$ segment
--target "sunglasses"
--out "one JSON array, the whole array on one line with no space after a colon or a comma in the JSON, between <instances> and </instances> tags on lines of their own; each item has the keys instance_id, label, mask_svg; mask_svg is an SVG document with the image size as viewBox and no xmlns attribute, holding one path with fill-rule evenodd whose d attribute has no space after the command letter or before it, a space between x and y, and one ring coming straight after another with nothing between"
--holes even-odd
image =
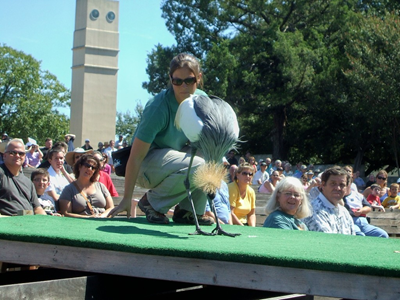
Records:
<instances>
[{"instance_id":1,"label":"sunglasses","mask_svg":"<svg viewBox=\"0 0 400 300\"><path fill-rule=\"evenodd\" d=\"M173 85L180 86L184 83L187 85L192 85L197 82L197 78L195 77L189 77L185 79L175 78L171 77L171 81Z\"/></svg>"},{"instance_id":2,"label":"sunglasses","mask_svg":"<svg viewBox=\"0 0 400 300\"><path fill-rule=\"evenodd\" d=\"M92 165L88 163L83 163L82 165L89 169L94 170L98 169L97 168L97 166Z\"/></svg>"},{"instance_id":3,"label":"sunglasses","mask_svg":"<svg viewBox=\"0 0 400 300\"><path fill-rule=\"evenodd\" d=\"M8 151L4 153L8 153L13 156L17 155L17 154L21 157L25 156L26 154L25 152L13 151Z\"/></svg>"},{"instance_id":4,"label":"sunglasses","mask_svg":"<svg viewBox=\"0 0 400 300\"><path fill-rule=\"evenodd\" d=\"M249 176L253 176L253 173L249 172L241 172L241 174L247 176L248 175Z\"/></svg>"},{"instance_id":5,"label":"sunglasses","mask_svg":"<svg viewBox=\"0 0 400 300\"><path fill-rule=\"evenodd\" d=\"M377 176L378 179L384 180L388 179L385 177Z\"/></svg>"}]
</instances>

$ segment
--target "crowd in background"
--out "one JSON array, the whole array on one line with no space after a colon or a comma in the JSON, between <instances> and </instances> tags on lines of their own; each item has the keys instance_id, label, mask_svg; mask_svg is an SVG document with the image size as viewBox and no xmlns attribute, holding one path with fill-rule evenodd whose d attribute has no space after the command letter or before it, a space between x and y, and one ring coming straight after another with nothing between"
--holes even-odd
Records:
<instances>
[{"instance_id":1,"label":"crowd in background","mask_svg":"<svg viewBox=\"0 0 400 300\"><path fill-rule=\"evenodd\" d=\"M320 170L311 164L307 166L301 162L297 163L294 169L289 162L277 159L273 161L268 157L257 162L254 156L249 153L237 159L233 150L227 153L225 164L229 171L230 187L243 185L243 176L247 179L248 184L247 191L251 196L247 199L245 194L232 200L232 196L230 192L230 200L233 217L237 209L239 197L244 203L238 206L247 206L247 223L245 217L241 222L248 225L253 224L253 198L254 189L260 194L266 194L268 200L266 207L267 218L263 227L288 229L321 231L325 232L388 237L385 231L369 224L367 214L374 209L383 212L388 210L393 211L400 208L400 198L399 187L400 179L388 186L388 173L384 170L380 170L375 177L372 173L366 182L361 178L359 170L354 172L351 166L335 166Z\"/></svg>"},{"instance_id":2,"label":"crowd in background","mask_svg":"<svg viewBox=\"0 0 400 300\"><path fill-rule=\"evenodd\" d=\"M21 196L33 204L33 208L38 202L45 213L58 216L62 215L74 217L106 217L110 209L114 207L112 197L119 196L110 176L114 169L112 153L128 145L121 134L118 141L99 142L97 151L92 148L89 138L85 140L85 144L80 147L74 147L75 134L66 134L63 141L53 143L52 138L47 138L43 147L39 146L35 139L29 138L27 144L21 139L12 139L4 132L0 145L0 157L2 169L0 175L21 180L21 186L4 185L0 188L8 190L9 199L0 199L0 215L16 215L21 208L27 208ZM23 169L31 168L31 180L36 191L36 197L31 198L26 195L32 194L29 188L30 185L24 181ZM15 173L9 171L15 169ZM65 192L66 187L69 193Z\"/></svg>"}]
</instances>

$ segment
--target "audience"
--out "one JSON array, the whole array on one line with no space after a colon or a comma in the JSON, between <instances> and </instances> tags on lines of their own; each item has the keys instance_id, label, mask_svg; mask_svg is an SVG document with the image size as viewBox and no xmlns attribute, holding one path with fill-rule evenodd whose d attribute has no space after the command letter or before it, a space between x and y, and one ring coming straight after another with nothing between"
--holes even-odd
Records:
<instances>
[{"instance_id":1,"label":"audience","mask_svg":"<svg viewBox=\"0 0 400 300\"><path fill-rule=\"evenodd\" d=\"M115 143L113 140L110 140L109 145L104 151L105 155L106 153L108 157L108 163L111 167L111 171L113 174L114 170L115 172L114 167L112 155L112 152L116 151L117 149L114 147Z\"/></svg>"},{"instance_id":2,"label":"audience","mask_svg":"<svg viewBox=\"0 0 400 300\"><path fill-rule=\"evenodd\" d=\"M285 177L289 176L293 176L292 167L293 166L289 163L286 163L284 166L284 170L283 175L285 175Z\"/></svg>"},{"instance_id":3,"label":"audience","mask_svg":"<svg viewBox=\"0 0 400 300\"><path fill-rule=\"evenodd\" d=\"M91 153L94 151L92 150L84 150L83 148L77 147L72 151L68 152L65 156L65 160L70 167L73 168L74 164L78 161L80 157L86 153Z\"/></svg>"},{"instance_id":4,"label":"audience","mask_svg":"<svg viewBox=\"0 0 400 300\"><path fill-rule=\"evenodd\" d=\"M48 215L61 216L56 210L55 201L45 192L46 188L50 185L50 178L49 174L47 170L39 168L31 173L31 181L33 182L39 202L44 210Z\"/></svg>"},{"instance_id":5,"label":"audience","mask_svg":"<svg viewBox=\"0 0 400 300\"><path fill-rule=\"evenodd\" d=\"M265 209L268 216L264 223L263 227L276 228L294 230L308 230L306 225L300 220L311 215L311 207L307 196L301 183L297 178L292 177L288 177L280 181L268 202Z\"/></svg>"},{"instance_id":6,"label":"audience","mask_svg":"<svg viewBox=\"0 0 400 300\"><path fill-rule=\"evenodd\" d=\"M347 209L341 204L346 191L347 186L350 184L350 176L343 168L336 166L325 170L321 177L321 192L316 199L312 201L313 214L309 217L303 220L310 231L318 231L328 233L337 233L355 235L354 223Z\"/></svg>"},{"instance_id":7,"label":"audience","mask_svg":"<svg viewBox=\"0 0 400 300\"><path fill-rule=\"evenodd\" d=\"M74 134L66 134L64 138L65 138L65 142L68 146L67 152L73 151L74 149L75 148L73 143L76 137Z\"/></svg>"},{"instance_id":8,"label":"audience","mask_svg":"<svg viewBox=\"0 0 400 300\"><path fill-rule=\"evenodd\" d=\"M76 180L65 187L60 197L60 211L65 217L86 218L106 218L109 212L114 206L113 201L107 188L101 183L97 181L100 169L100 161L92 154L84 154L74 165L74 173Z\"/></svg>"},{"instance_id":9,"label":"audience","mask_svg":"<svg viewBox=\"0 0 400 300\"><path fill-rule=\"evenodd\" d=\"M37 197L35 189L33 184L21 171L22 166L26 156L24 142L19 139L13 139L7 143L3 156L4 163L0 165L0 216L13 216L18 215L19 212L27 210L28 211L33 211L34 214L40 214L45 215L46 213L41 206Z\"/></svg>"},{"instance_id":10,"label":"audience","mask_svg":"<svg viewBox=\"0 0 400 300\"><path fill-rule=\"evenodd\" d=\"M373 209L377 209L380 211L386 212L385 211L384 207L381 204L380 197L379 197L381 189L381 186L377 184L373 184L369 187L371 187L371 192L368 196L367 198L367 202L370 204Z\"/></svg>"},{"instance_id":11,"label":"audience","mask_svg":"<svg viewBox=\"0 0 400 300\"><path fill-rule=\"evenodd\" d=\"M233 165L238 165L238 161L235 156L235 152L236 151L232 150L228 152L228 156L227 159L228 163L232 166Z\"/></svg>"},{"instance_id":12,"label":"audience","mask_svg":"<svg viewBox=\"0 0 400 300\"><path fill-rule=\"evenodd\" d=\"M360 177L360 171L355 171L353 175L353 181L357 187L358 191L363 191L366 186L366 184L364 180Z\"/></svg>"},{"instance_id":13,"label":"audience","mask_svg":"<svg viewBox=\"0 0 400 300\"><path fill-rule=\"evenodd\" d=\"M385 198L385 199L382 204L382 205L384 208L388 208L392 211L400 208L400 196L398 195L399 189L399 184L395 183L393 183L390 185L390 189L389 196Z\"/></svg>"},{"instance_id":14,"label":"audience","mask_svg":"<svg viewBox=\"0 0 400 300\"><path fill-rule=\"evenodd\" d=\"M118 149L122 148L123 142L123 135L119 135L119 137L118 141L115 142L115 148Z\"/></svg>"},{"instance_id":15,"label":"audience","mask_svg":"<svg viewBox=\"0 0 400 300\"><path fill-rule=\"evenodd\" d=\"M103 160L101 162L101 170L109 175L111 175L112 170L110 165L108 163L108 156L107 154L103 152L102 154Z\"/></svg>"},{"instance_id":16,"label":"audience","mask_svg":"<svg viewBox=\"0 0 400 300\"><path fill-rule=\"evenodd\" d=\"M36 143L34 143L34 144L30 142L26 144L29 147L27 153L26 152L26 157L28 160L28 162L27 167L36 168L39 166L43 157L43 154Z\"/></svg>"},{"instance_id":17,"label":"audience","mask_svg":"<svg viewBox=\"0 0 400 300\"><path fill-rule=\"evenodd\" d=\"M222 182L221 187L222 188L218 189L214 199L213 202L218 215L218 220L216 220L216 218L209 204L209 202L207 202L206 208L205 215L210 217L213 218L214 222L218 222L222 224L228 224L232 225L233 224L230 206L228 185L224 182Z\"/></svg>"},{"instance_id":18,"label":"audience","mask_svg":"<svg viewBox=\"0 0 400 300\"><path fill-rule=\"evenodd\" d=\"M380 194L379 195L381 204L388 195L389 189L387 186L388 173L384 170L380 170L376 176L376 182L381 188ZM366 188L363 193L364 197L368 198L369 194L371 194L371 186L367 188Z\"/></svg>"},{"instance_id":19,"label":"audience","mask_svg":"<svg viewBox=\"0 0 400 300\"><path fill-rule=\"evenodd\" d=\"M372 211L371 206L361 193L357 191L352 190L350 184L346 189L346 195L344 199L345 206L348 211L353 219L354 225L356 235L364 236L368 236L388 238L387 232L380 228L369 224L367 218L366 218L368 213Z\"/></svg>"},{"instance_id":20,"label":"audience","mask_svg":"<svg viewBox=\"0 0 400 300\"><path fill-rule=\"evenodd\" d=\"M260 186L258 191L261 193L263 193L271 195L275 189L275 188L277 184L281 179L281 178L278 171L273 171L270 178L268 180L264 181L262 185Z\"/></svg>"},{"instance_id":21,"label":"audience","mask_svg":"<svg viewBox=\"0 0 400 300\"><path fill-rule=\"evenodd\" d=\"M260 165L260 169L257 171L253 177L252 185L260 185L264 182L269 179L269 175L267 171L266 172L267 166L267 164L263 161L261 161L259 165Z\"/></svg>"},{"instance_id":22,"label":"audience","mask_svg":"<svg viewBox=\"0 0 400 300\"><path fill-rule=\"evenodd\" d=\"M246 225L254 227L256 226L255 203L255 191L250 187L254 170L254 166L248 163L244 163L239 166L236 171L234 181L228 185L230 206L233 224L242 226Z\"/></svg>"},{"instance_id":23,"label":"audience","mask_svg":"<svg viewBox=\"0 0 400 300\"><path fill-rule=\"evenodd\" d=\"M97 151L94 151L93 154L99 161L100 163L100 167L99 176L97 180L105 185L107 189L110 193L111 197L118 197L119 195L115 188L115 187L110 176L107 172L103 171L102 168L104 162L107 158L107 156Z\"/></svg>"},{"instance_id":24,"label":"audience","mask_svg":"<svg viewBox=\"0 0 400 300\"><path fill-rule=\"evenodd\" d=\"M369 187L370 186L375 183L376 183L375 177L374 174L370 174L368 177L368 182L367 180L365 188Z\"/></svg>"},{"instance_id":25,"label":"audience","mask_svg":"<svg viewBox=\"0 0 400 300\"><path fill-rule=\"evenodd\" d=\"M87 140L86 138L85 143L81 148L82 148L87 151L88 150L93 150L93 148L90 144L90 140L88 138Z\"/></svg>"},{"instance_id":26,"label":"audience","mask_svg":"<svg viewBox=\"0 0 400 300\"><path fill-rule=\"evenodd\" d=\"M102 152L103 152L105 148L104 149L104 144L101 142L98 143L98 147L97 151Z\"/></svg>"},{"instance_id":27,"label":"audience","mask_svg":"<svg viewBox=\"0 0 400 300\"><path fill-rule=\"evenodd\" d=\"M48 155L48 159L50 164L48 171L50 176L50 185L46 188L46 192L55 202L57 209L58 207L58 200L64 188L75 179L65 170L64 165L65 153L63 148L54 148L49 151Z\"/></svg>"},{"instance_id":28,"label":"audience","mask_svg":"<svg viewBox=\"0 0 400 300\"><path fill-rule=\"evenodd\" d=\"M43 154L43 159L46 159L47 161L47 152L52 148L53 144L53 140L50 138L46 138L45 143L45 147L43 147L40 149Z\"/></svg>"}]
</instances>

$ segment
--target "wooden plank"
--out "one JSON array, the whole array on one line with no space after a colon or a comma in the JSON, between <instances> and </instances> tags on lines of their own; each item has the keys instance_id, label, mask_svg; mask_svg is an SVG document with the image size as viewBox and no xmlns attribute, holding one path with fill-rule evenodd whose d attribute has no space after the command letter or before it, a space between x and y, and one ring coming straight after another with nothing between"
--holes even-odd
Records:
<instances>
[{"instance_id":1,"label":"wooden plank","mask_svg":"<svg viewBox=\"0 0 400 300\"><path fill-rule=\"evenodd\" d=\"M96 289L92 289L92 293L88 293L87 286L88 277L77 277L79 278L74 278L55 280L10 285L2 286L0 288L1 299L5 300L24 299L98 299L102 295L96 293Z\"/></svg>"},{"instance_id":2,"label":"wooden plank","mask_svg":"<svg viewBox=\"0 0 400 300\"><path fill-rule=\"evenodd\" d=\"M371 219L370 222L373 225L380 226L382 225L387 226L400 227L400 220L386 219Z\"/></svg>"},{"instance_id":3,"label":"wooden plank","mask_svg":"<svg viewBox=\"0 0 400 300\"><path fill-rule=\"evenodd\" d=\"M354 299L400 299L400 278L395 278L344 273L250 264L163 256L149 255L63 246L0 240L0 261L48 266L56 268L135 277L168 280L182 282L268 291L337 297L342 297ZM381 288L382 279L390 289Z\"/></svg>"}]
</instances>

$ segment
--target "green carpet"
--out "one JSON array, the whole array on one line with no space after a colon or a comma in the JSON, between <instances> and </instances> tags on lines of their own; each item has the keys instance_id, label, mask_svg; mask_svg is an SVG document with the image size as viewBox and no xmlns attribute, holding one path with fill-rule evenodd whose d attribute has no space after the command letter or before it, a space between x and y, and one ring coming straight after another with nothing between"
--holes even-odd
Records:
<instances>
[{"instance_id":1,"label":"green carpet","mask_svg":"<svg viewBox=\"0 0 400 300\"><path fill-rule=\"evenodd\" d=\"M133 219L76 219L37 215L5 218L0 218L0 239L18 241L101 249L146 254L205 259L308 269L393 277L400 277L400 240L328 234L315 232L306 232L274 229L233 226L224 225L224 229L233 233L239 233L243 235L234 238L223 236L209 236L187 235L195 230L195 226L175 224L171 221L169 225L148 224L144 217ZM210 232L215 227L203 226L203 230Z\"/></svg>"}]
</instances>

